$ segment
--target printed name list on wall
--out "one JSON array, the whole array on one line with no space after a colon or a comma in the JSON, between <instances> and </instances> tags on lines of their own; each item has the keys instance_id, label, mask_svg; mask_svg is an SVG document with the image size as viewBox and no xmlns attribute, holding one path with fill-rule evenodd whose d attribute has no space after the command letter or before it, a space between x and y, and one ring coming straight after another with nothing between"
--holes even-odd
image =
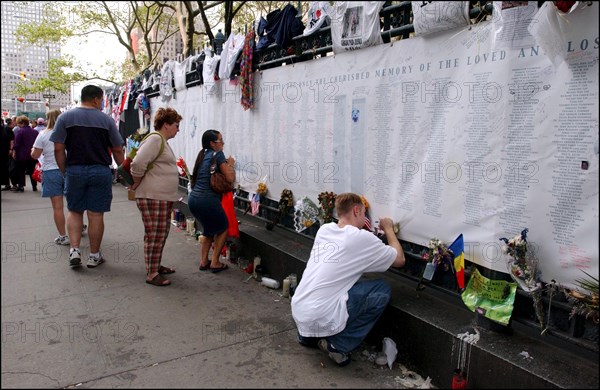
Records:
<instances>
[{"instance_id":1,"label":"printed name list on wall","mask_svg":"<svg viewBox=\"0 0 600 390\"><path fill-rule=\"evenodd\" d=\"M266 176L273 200L286 187L296 195L316 199L321 191L352 191L365 195L372 207L371 217L388 216L401 223L400 239L424 245L434 236L450 243L461 232L465 237L465 258L488 268L507 273L506 258L501 252L501 237L511 237L528 227L530 247L535 247L543 280L571 285L582 276L581 270L598 275L598 188L599 184L598 95L598 3L566 15L564 61L553 65L539 45L500 44L491 21L426 37L422 36L255 73L255 109L244 111L240 103L240 87L226 80L184 90L166 103L155 97L151 105L153 110L166 105L176 108L184 118L178 137L170 141L176 154L193 166L206 128L222 131L226 153L235 156L238 181L243 189L254 193L258 182Z\"/></svg>"}]
</instances>

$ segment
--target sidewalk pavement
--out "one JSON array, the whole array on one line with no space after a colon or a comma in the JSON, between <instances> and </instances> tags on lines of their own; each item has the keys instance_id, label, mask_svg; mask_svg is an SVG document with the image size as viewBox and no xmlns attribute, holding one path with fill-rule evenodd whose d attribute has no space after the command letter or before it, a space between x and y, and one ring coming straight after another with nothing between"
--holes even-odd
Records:
<instances>
[{"instance_id":1,"label":"sidewalk pavement","mask_svg":"<svg viewBox=\"0 0 600 390\"><path fill-rule=\"evenodd\" d=\"M402 388L401 370L396 362L392 370L378 366L367 359L368 345L354 353L352 363L346 367L338 367L321 351L300 346L296 341L296 329L291 315L289 298L280 297L279 291L266 288L236 266L217 274L198 271L200 244L173 225L163 253L163 264L176 269L170 286L159 287L146 284L143 254L143 226L135 202L127 201L127 190L119 184L113 186L114 197L111 212L105 214L105 231L101 249L106 262L93 270L84 267L90 247L86 234L81 241L83 267L71 270L68 264L68 247L52 243L57 234L53 220L51 202L27 187L24 193L1 192L2 240L2 307L2 363L1 388L60 388L67 387L98 388L313 388L327 387L348 388Z\"/></svg>"}]
</instances>

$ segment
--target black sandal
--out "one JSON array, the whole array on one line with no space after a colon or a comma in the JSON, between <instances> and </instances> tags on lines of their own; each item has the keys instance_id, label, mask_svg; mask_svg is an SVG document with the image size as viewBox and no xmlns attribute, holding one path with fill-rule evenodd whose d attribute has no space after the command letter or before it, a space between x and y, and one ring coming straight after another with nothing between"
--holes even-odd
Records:
<instances>
[{"instance_id":1,"label":"black sandal","mask_svg":"<svg viewBox=\"0 0 600 390\"><path fill-rule=\"evenodd\" d=\"M212 273L217 273L225 270L228 269L228 265L224 264L221 264L221 267L218 267L214 268L210 267L211 274Z\"/></svg>"}]
</instances>

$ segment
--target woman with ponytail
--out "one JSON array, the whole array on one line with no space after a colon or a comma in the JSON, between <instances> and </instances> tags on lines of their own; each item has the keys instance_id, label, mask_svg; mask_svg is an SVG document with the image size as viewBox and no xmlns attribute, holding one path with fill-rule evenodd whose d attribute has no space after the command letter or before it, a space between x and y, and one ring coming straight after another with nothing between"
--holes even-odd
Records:
<instances>
[{"instance_id":1,"label":"woman with ponytail","mask_svg":"<svg viewBox=\"0 0 600 390\"><path fill-rule=\"evenodd\" d=\"M215 130L206 130L202 137L202 149L197 156L191 179L191 185L192 191L188 198L188 205L193 215L202 225L205 238L202 245L199 268L201 272L209 270L213 273L221 272L229 267L219 261L220 254L225 243L228 231L228 220L221 203L221 194L214 192L210 186L210 180L211 174L210 169L212 157L215 157L217 169L231 182L235 182L235 160L231 155L226 159L223 150L224 142L221 133ZM211 261L209 261L210 247L214 243Z\"/></svg>"}]
</instances>

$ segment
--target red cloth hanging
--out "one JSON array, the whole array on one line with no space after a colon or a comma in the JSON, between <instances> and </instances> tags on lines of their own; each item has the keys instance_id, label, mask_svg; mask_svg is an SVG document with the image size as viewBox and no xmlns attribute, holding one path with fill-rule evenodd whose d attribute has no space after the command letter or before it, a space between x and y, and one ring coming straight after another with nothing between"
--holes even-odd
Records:
<instances>
[{"instance_id":1,"label":"red cloth hanging","mask_svg":"<svg viewBox=\"0 0 600 390\"><path fill-rule=\"evenodd\" d=\"M237 218L235 212L233 198L233 192L227 192L222 195L221 203L227 217L229 226L228 227L228 236L231 237L240 238L239 229Z\"/></svg>"}]
</instances>

